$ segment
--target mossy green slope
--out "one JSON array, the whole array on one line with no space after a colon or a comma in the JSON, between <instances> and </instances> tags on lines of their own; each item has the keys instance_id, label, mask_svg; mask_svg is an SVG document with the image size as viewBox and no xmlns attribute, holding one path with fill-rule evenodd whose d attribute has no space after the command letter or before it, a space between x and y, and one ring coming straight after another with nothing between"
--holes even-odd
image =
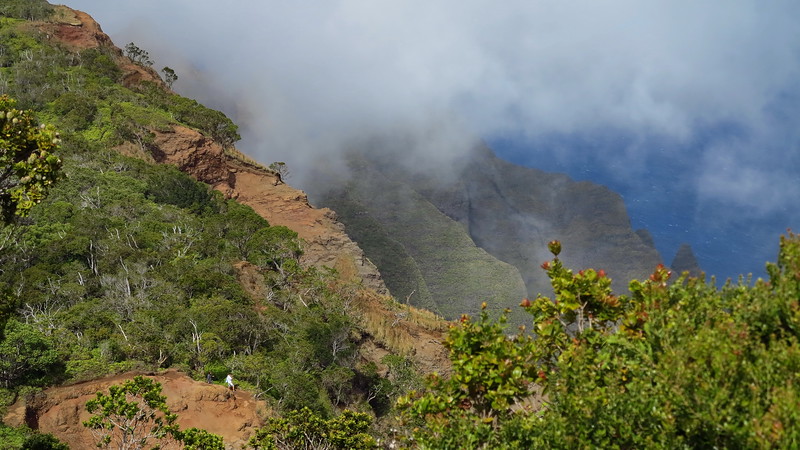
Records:
<instances>
[{"instance_id":1,"label":"mossy green slope","mask_svg":"<svg viewBox=\"0 0 800 450\"><path fill-rule=\"evenodd\" d=\"M393 295L400 299L410 298L412 304L428 307L429 302L437 312L452 320L465 313L474 314L478 312L483 302L488 304L490 310L499 311L517 304L527 293L518 269L497 259L476 245L465 228L448 217L408 185L385 176L377 166L365 161L358 161L353 167L352 177L346 188L328 196L324 205L334 207L351 235L379 267ZM430 300L423 295L430 291ZM407 276L417 274L423 279Z\"/></svg>"}]
</instances>

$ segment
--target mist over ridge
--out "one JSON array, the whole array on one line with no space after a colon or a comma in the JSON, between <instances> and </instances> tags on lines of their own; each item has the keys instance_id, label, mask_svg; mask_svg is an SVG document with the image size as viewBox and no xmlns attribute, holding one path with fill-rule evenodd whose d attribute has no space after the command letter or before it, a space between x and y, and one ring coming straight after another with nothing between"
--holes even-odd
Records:
<instances>
[{"instance_id":1,"label":"mist over ridge","mask_svg":"<svg viewBox=\"0 0 800 450\"><path fill-rule=\"evenodd\" d=\"M623 196L635 228L650 228L665 260L671 259L683 241L691 243L703 268L724 278L747 272L763 273L763 261L774 259L778 233L800 224L800 155L796 128L800 73L800 39L794 21L800 7L791 1L763 3L737 1L719 5L700 5L687 1L647 3L623 1L602 5L587 1L569 3L511 1L500 5L477 2L393 2L343 1L303 3L240 1L222 6L218 2L74 0L67 5L91 13L120 46L132 40L152 54L158 69L168 64L181 76L175 90L229 113L240 126L244 138L238 147L263 162L287 161L295 173L290 182L303 188L303 169L369 135L404 136L411 165L440 164L456 161L481 138L502 157L517 163L607 185ZM414 163L412 148L420 155L435 155L437 159Z\"/></svg>"}]
</instances>

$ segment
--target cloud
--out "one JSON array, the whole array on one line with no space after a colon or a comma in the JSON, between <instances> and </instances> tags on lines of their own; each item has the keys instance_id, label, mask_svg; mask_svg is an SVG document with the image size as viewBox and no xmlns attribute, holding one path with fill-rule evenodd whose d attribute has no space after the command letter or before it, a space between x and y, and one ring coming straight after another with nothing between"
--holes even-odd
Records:
<instances>
[{"instance_id":1,"label":"cloud","mask_svg":"<svg viewBox=\"0 0 800 450\"><path fill-rule=\"evenodd\" d=\"M406 132L418 143L435 142L421 153L457 158L475 136L492 141L509 137L528 144L529 160L536 160L554 142L596 142L588 156L586 146L558 145L559 161L594 161L610 173L629 168L631 196L641 183L651 183L652 165L662 160L665 147L679 164L669 165L693 176L691 196L701 205L720 202L749 209L753 214L770 214L790 204L800 211L798 169L797 108L793 106L800 90L800 4L793 0L704 2L685 0L599 2L592 0L507 0L499 3L473 0L333 0L294 2L286 0L236 0L223 4L208 0L67 0L68 5L92 13L120 46L132 40L179 74L176 90L233 114L245 134L241 148L264 162L286 160L299 166L351 144L357 135ZM787 213L782 220L798 223L798 216Z\"/></svg>"},{"instance_id":2,"label":"cloud","mask_svg":"<svg viewBox=\"0 0 800 450\"><path fill-rule=\"evenodd\" d=\"M207 77L226 82L228 93L245 96L238 101L259 103L250 111L269 110L268 118L286 114L304 122L307 132L390 123L433 110L455 112L471 119L471 126L482 136L511 128L535 135L556 131L570 133L613 127L638 133L661 133L675 138L690 134L697 123L727 120L750 122L761 120L763 106L798 76L798 30L793 19L800 10L793 2L731 1L722 6L689 1L642 2L631 0L610 2L508 1L500 3L454 0L433 2L349 0L305 2L238 0L221 7L218 2L175 0L125 2L101 0L73 0L69 5L93 12L117 38L136 39L157 55L183 56L188 64L200 64Z\"/></svg>"}]
</instances>

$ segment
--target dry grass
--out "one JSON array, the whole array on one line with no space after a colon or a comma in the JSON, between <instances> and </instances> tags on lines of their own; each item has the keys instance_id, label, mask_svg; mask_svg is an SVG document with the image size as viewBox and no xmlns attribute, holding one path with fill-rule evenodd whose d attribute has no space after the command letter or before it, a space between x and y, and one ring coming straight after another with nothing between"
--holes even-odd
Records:
<instances>
[{"instance_id":1,"label":"dry grass","mask_svg":"<svg viewBox=\"0 0 800 450\"><path fill-rule=\"evenodd\" d=\"M255 168L266 171L272 173L272 171L259 162L240 151L234 147L226 147L224 150L225 155L247 166Z\"/></svg>"},{"instance_id":2,"label":"dry grass","mask_svg":"<svg viewBox=\"0 0 800 450\"><path fill-rule=\"evenodd\" d=\"M435 341L442 342L449 325L444 319L428 311L415 308L411 306L398 303L388 296L382 296L370 291L362 290L357 297L358 307L362 314L361 320L365 330L390 351L409 356L426 357L419 353L420 344Z\"/></svg>"}]
</instances>

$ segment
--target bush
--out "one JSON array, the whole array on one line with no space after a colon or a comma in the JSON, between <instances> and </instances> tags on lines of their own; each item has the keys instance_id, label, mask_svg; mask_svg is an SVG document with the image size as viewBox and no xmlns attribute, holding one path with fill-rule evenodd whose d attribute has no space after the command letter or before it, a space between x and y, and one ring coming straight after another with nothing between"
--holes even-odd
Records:
<instances>
[{"instance_id":1,"label":"bush","mask_svg":"<svg viewBox=\"0 0 800 450\"><path fill-rule=\"evenodd\" d=\"M377 448L376 442L368 433L372 420L365 414L346 410L338 417L326 420L314 414L308 407L288 413L285 418L273 418L248 441L248 446L257 450L278 449L276 450L316 449L321 448L357 450Z\"/></svg>"},{"instance_id":2,"label":"bush","mask_svg":"<svg viewBox=\"0 0 800 450\"><path fill-rule=\"evenodd\" d=\"M576 274L562 266L557 257L543 265L553 285L555 298L524 299L521 305L532 316L534 336L521 333L508 338L500 322L492 322L484 312L476 321L466 317L450 331L447 340L455 373L448 379L430 378L426 391L402 398L399 402L406 424L413 428L407 438L420 447L443 448L485 447L492 448L612 447L627 448L790 448L800 439L800 417L795 406L800 404L800 302L800 237L791 233L781 238L779 262L766 266L770 281L758 280L753 285L728 283L721 288L684 274L670 284L671 273L659 265L648 280L630 282L631 296L614 296L604 272L587 269ZM553 243L551 248L556 256L560 246Z\"/></svg>"}]
</instances>

